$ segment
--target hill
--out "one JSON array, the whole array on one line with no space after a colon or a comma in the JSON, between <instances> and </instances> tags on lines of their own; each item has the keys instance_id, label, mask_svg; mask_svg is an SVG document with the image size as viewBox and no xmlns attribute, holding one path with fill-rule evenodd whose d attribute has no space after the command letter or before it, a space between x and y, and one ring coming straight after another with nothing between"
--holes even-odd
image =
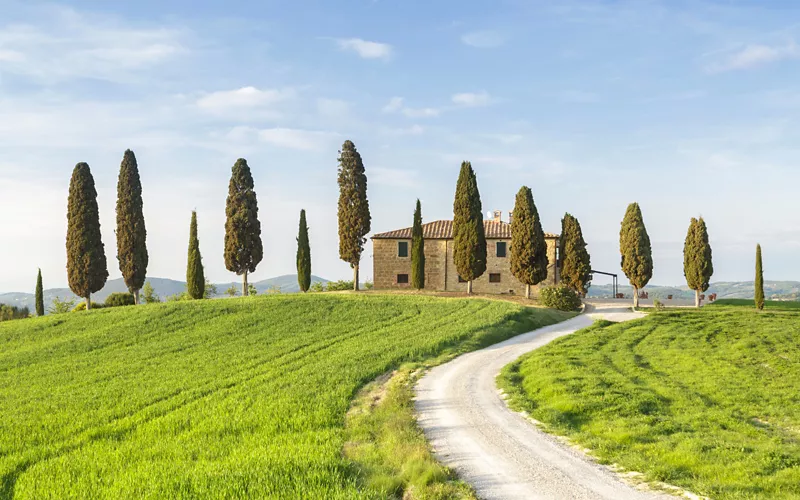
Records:
<instances>
[{"instance_id":1,"label":"hill","mask_svg":"<svg viewBox=\"0 0 800 500\"><path fill-rule=\"evenodd\" d=\"M368 487L364 481L369 474L344 456L345 416L359 387L404 363L422 361L445 353L478 348L571 316L554 310L528 308L502 301L371 294L330 294L318 293L167 303L73 313L0 323L0 498L386 498L404 489L403 479ZM411 462L402 464L404 479L421 463L416 455ZM425 478L426 483L448 478L441 475Z\"/></svg>"},{"instance_id":2,"label":"hill","mask_svg":"<svg viewBox=\"0 0 800 500\"><path fill-rule=\"evenodd\" d=\"M282 293L299 293L296 274L275 277L253 283L259 293L265 293L274 287L278 287ZM185 282L162 278L148 277L147 281L151 283L156 293L163 299L171 295L182 293L185 289ZM29 308L32 312L35 307L35 297L33 293L10 292L0 294L0 304L4 304ZM102 302L112 293L124 292L128 291L122 278L107 281L105 288L92 296L93 301ZM81 300L68 288L45 289L44 294L45 309L49 308L55 298ZM217 292L216 297L223 297L225 291L232 285L241 291L241 282L216 283ZM316 276L312 276L312 283L319 282L326 284L329 280Z\"/></svg>"},{"instance_id":3,"label":"hill","mask_svg":"<svg viewBox=\"0 0 800 500\"><path fill-rule=\"evenodd\" d=\"M717 293L718 298L732 298L751 299L754 295L754 282L720 282L712 283L706 294ZM765 281L764 285L766 298L777 300L797 300L800 293L800 282L794 281ZM685 286L674 287L670 286L648 285L644 290L648 292L650 298L664 299L671 294L676 299L694 299L694 293ZM592 285L588 292L588 297L612 297L612 285ZM629 296L633 293L632 287L625 285L619 285L619 292Z\"/></svg>"}]
</instances>

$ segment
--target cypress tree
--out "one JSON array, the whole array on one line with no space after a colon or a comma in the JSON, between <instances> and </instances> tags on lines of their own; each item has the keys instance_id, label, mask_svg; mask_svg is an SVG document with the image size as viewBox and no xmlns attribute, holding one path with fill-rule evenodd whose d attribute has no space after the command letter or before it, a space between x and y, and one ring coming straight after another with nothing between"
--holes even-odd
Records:
<instances>
[{"instance_id":1,"label":"cypress tree","mask_svg":"<svg viewBox=\"0 0 800 500\"><path fill-rule=\"evenodd\" d=\"M581 296L586 296L591 280L591 265L590 258L579 221L568 212L562 220L562 229L559 241L559 253L561 261L560 278L562 283L574 290Z\"/></svg>"},{"instance_id":2,"label":"cypress tree","mask_svg":"<svg viewBox=\"0 0 800 500\"><path fill-rule=\"evenodd\" d=\"M367 235L371 228L371 219L367 194L367 179L362 159L351 140L346 140L339 154L338 181L340 192L338 203L338 214L339 248L340 259L350 264L354 271L354 290L359 290L359 263Z\"/></svg>"},{"instance_id":3,"label":"cypress tree","mask_svg":"<svg viewBox=\"0 0 800 500\"><path fill-rule=\"evenodd\" d=\"M755 289L755 305L758 310L763 310L765 305L765 300L763 282L762 253L760 244L758 244L756 250L756 266Z\"/></svg>"},{"instance_id":4,"label":"cypress tree","mask_svg":"<svg viewBox=\"0 0 800 500\"><path fill-rule=\"evenodd\" d=\"M248 273L253 273L263 257L263 251L256 193L254 189L254 184L250 169L245 159L239 158L233 167L226 204L225 248L224 253L226 268L230 271L243 276L242 295L247 296L249 291L248 282Z\"/></svg>"},{"instance_id":5,"label":"cypress tree","mask_svg":"<svg viewBox=\"0 0 800 500\"><path fill-rule=\"evenodd\" d=\"M424 243L422 225L421 204L419 199L417 199L413 220L411 258L411 286L419 290L425 288L425 266Z\"/></svg>"},{"instance_id":6,"label":"cypress tree","mask_svg":"<svg viewBox=\"0 0 800 500\"><path fill-rule=\"evenodd\" d=\"M624 218L621 224L620 239L621 267L634 289L634 307L639 307L639 290L647 285L652 276L653 268L652 254L650 240L645 227L641 211L638 203L631 203L628 207Z\"/></svg>"},{"instance_id":7,"label":"cypress tree","mask_svg":"<svg viewBox=\"0 0 800 500\"><path fill-rule=\"evenodd\" d=\"M88 163L78 163L74 169L70 184L68 202L68 229L66 241L68 281L71 289L76 295L85 299L87 310L91 308L91 294L101 290L105 284L108 276L107 263L101 236L97 195L93 178Z\"/></svg>"},{"instance_id":8,"label":"cypress tree","mask_svg":"<svg viewBox=\"0 0 800 500\"><path fill-rule=\"evenodd\" d=\"M37 279L35 291L35 308L37 316L44 316L45 312L44 309L43 286L42 278L41 269L39 269Z\"/></svg>"},{"instance_id":9,"label":"cypress tree","mask_svg":"<svg viewBox=\"0 0 800 500\"><path fill-rule=\"evenodd\" d=\"M196 211L192 211L188 251L187 272L186 276L187 288L187 292L192 299L201 299L205 297L205 280L199 243L197 227L197 218Z\"/></svg>"},{"instance_id":10,"label":"cypress tree","mask_svg":"<svg viewBox=\"0 0 800 500\"><path fill-rule=\"evenodd\" d=\"M531 286L539 284L547 278L549 261L547 255L547 250L545 237L538 211L535 205L530 188L522 186L516 196L511 227L512 238L511 243L511 260L510 265L512 274L519 280L526 285L525 295L528 300L531 296Z\"/></svg>"},{"instance_id":11,"label":"cypress tree","mask_svg":"<svg viewBox=\"0 0 800 500\"><path fill-rule=\"evenodd\" d=\"M713 274L712 254L705 222L702 217L691 219L685 242L684 253L684 272L688 287L695 291L695 307L700 307L700 293L709 289L710 279Z\"/></svg>"},{"instance_id":12,"label":"cypress tree","mask_svg":"<svg viewBox=\"0 0 800 500\"><path fill-rule=\"evenodd\" d=\"M116 237L117 241L117 257L124 282L135 299L135 303L139 304L139 292L145 282L148 263L148 254L146 246L146 230L143 212L142 189L136 158L133 152L128 149L124 154L120 169L117 190L117 203L116 207L117 221Z\"/></svg>"},{"instance_id":13,"label":"cypress tree","mask_svg":"<svg viewBox=\"0 0 800 500\"><path fill-rule=\"evenodd\" d=\"M297 264L297 275L299 287L302 292L307 292L311 284L311 256L306 215L304 208L300 213L299 230L297 240L298 245L296 258Z\"/></svg>"},{"instance_id":14,"label":"cypress tree","mask_svg":"<svg viewBox=\"0 0 800 500\"><path fill-rule=\"evenodd\" d=\"M457 183L454 204L453 232L454 248L453 252L455 265L460 277L467 281L467 293L472 294L474 280L483 275L486 269L487 251L481 201L476 178L470 162L463 161Z\"/></svg>"}]
</instances>

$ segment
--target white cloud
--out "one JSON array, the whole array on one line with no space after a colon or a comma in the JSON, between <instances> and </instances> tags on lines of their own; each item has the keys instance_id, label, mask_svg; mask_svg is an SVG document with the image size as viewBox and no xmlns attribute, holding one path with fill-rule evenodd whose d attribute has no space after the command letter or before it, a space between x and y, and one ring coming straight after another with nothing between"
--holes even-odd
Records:
<instances>
[{"instance_id":1,"label":"white cloud","mask_svg":"<svg viewBox=\"0 0 800 500\"><path fill-rule=\"evenodd\" d=\"M350 104L344 100L323 98L319 98L317 101L317 109L320 115L331 117L341 117L348 114L350 109Z\"/></svg>"},{"instance_id":2,"label":"white cloud","mask_svg":"<svg viewBox=\"0 0 800 500\"><path fill-rule=\"evenodd\" d=\"M800 58L800 47L793 40L783 45L766 45L758 44L748 45L741 49L727 55L724 61L716 62L707 66L707 71L714 73L727 71L748 69L780 61L780 60Z\"/></svg>"},{"instance_id":3,"label":"white cloud","mask_svg":"<svg viewBox=\"0 0 800 500\"><path fill-rule=\"evenodd\" d=\"M389 135L403 136L406 135L419 135L423 134L425 129L421 125L415 124L411 126L406 128L396 128L384 129L384 132Z\"/></svg>"},{"instance_id":4,"label":"white cloud","mask_svg":"<svg viewBox=\"0 0 800 500\"><path fill-rule=\"evenodd\" d=\"M403 108L402 111L403 114L408 117L415 118L436 117L440 114L440 110L433 108Z\"/></svg>"},{"instance_id":5,"label":"white cloud","mask_svg":"<svg viewBox=\"0 0 800 500\"><path fill-rule=\"evenodd\" d=\"M374 167L370 167L369 172L370 178L370 182L375 184L396 187L406 187L411 188L419 186L418 171L395 169L397 168Z\"/></svg>"},{"instance_id":6,"label":"white cloud","mask_svg":"<svg viewBox=\"0 0 800 500\"><path fill-rule=\"evenodd\" d=\"M364 59L389 59L393 51L391 45L376 42L368 41L358 38L352 38L348 39L337 39L336 42L340 49L354 52Z\"/></svg>"},{"instance_id":7,"label":"white cloud","mask_svg":"<svg viewBox=\"0 0 800 500\"><path fill-rule=\"evenodd\" d=\"M383 109L384 112L395 112L400 111L403 107L403 97L392 97L387 105L384 106Z\"/></svg>"},{"instance_id":8,"label":"white cloud","mask_svg":"<svg viewBox=\"0 0 800 500\"><path fill-rule=\"evenodd\" d=\"M268 106L288 99L295 96L295 92L291 89L269 89L261 90L251 86L238 89L226 91L218 91L207 94L197 100L198 107L210 111L225 111L234 108L246 108Z\"/></svg>"},{"instance_id":9,"label":"white cloud","mask_svg":"<svg viewBox=\"0 0 800 500\"><path fill-rule=\"evenodd\" d=\"M451 98L452 102L460 106L473 107L486 106L491 102L491 98L487 92L483 91L478 93L460 93L454 94Z\"/></svg>"},{"instance_id":10,"label":"white cloud","mask_svg":"<svg viewBox=\"0 0 800 500\"><path fill-rule=\"evenodd\" d=\"M323 149L338 135L330 132L313 131L285 128L272 128L259 131L258 136L261 141L276 146L289 149L304 150L310 151Z\"/></svg>"},{"instance_id":11,"label":"white cloud","mask_svg":"<svg viewBox=\"0 0 800 500\"><path fill-rule=\"evenodd\" d=\"M505 35L496 31L488 30L482 30L464 34L461 38L462 43L477 48L493 48L501 46L506 42L507 38Z\"/></svg>"}]
</instances>

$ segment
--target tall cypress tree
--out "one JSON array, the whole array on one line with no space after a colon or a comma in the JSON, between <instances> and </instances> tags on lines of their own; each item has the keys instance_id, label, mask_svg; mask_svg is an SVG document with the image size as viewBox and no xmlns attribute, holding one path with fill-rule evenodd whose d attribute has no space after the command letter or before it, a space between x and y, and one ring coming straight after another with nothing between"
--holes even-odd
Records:
<instances>
[{"instance_id":1,"label":"tall cypress tree","mask_svg":"<svg viewBox=\"0 0 800 500\"><path fill-rule=\"evenodd\" d=\"M692 217L685 241L684 254L684 272L688 287L695 291L695 307L700 307L700 294L709 289L710 279L713 274L712 254L705 222L702 217L698 219Z\"/></svg>"},{"instance_id":2,"label":"tall cypress tree","mask_svg":"<svg viewBox=\"0 0 800 500\"><path fill-rule=\"evenodd\" d=\"M119 265L125 284L133 295L135 303L139 305L139 291L145 283L148 261L148 254L146 246L146 231L143 211L142 190L136 157L129 148L124 154L120 169L117 190L117 203L116 207L117 221L116 237L117 241L117 257Z\"/></svg>"},{"instance_id":3,"label":"tall cypress tree","mask_svg":"<svg viewBox=\"0 0 800 500\"><path fill-rule=\"evenodd\" d=\"M560 272L560 281L567 286L582 296L586 296L591 280L591 267L590 258L579 221L568 212L562 220L562 229L559 241L559 253L561 261Z\"/></svg>"},{"instance_id":4,"label":"tall cypress tree","mask_svg":"<svg viewBox=\"0 0 800 500\"><path fill-rule=\"evenodd\" d=\"M765 299L763 282L762 253L760 244L758 244L756 250L756 265L755 288L755 305L758 310L763 310L765 306Z\"/></svg>"},{"instance_id":5,"label":"tall cypress tree","mask_svg":"<svg viewBox=\"0 0 800 500\"><path fill-rule=\"evenodd\" d=\"M226 204L225 248L224 253L226 268L230 271L243 276L242 293L244 297L249 294L248 273L253 273L263 257L263 249L261 237L261 227L258 217L258 209L256 193L254 189L254 184L250 169L245 159L239 158L233 167Z\"/></svg>"},{"instance_id":6,"label":"tall cypress tree","mask_svg":"<svg viewBox=\"0 0 800 500\"><path fill-rule=\"evenodd\" d=\"M338 214L339 248L340 259L350 264L354 271L354 290L359 290L359 263L367 235L371 228L371 219L367 194L367 179L362 159L353 142L346 140L339 154L338 181L340 192L338 203Z\"/></svg>"},{"instance_id":7,"label":"tall cypress tree","mask_svg":"<svg viewBox=\"0 0 800 500\"><path fill-rule=\"evenodd\" d=\"M201 299L205 297L205 279L199 243L197 225L197 216L196 211L192 211L188 251L187 270L186 278L187 286L187 292L192 299Z\"/></svg>"},{"instance_id":8,"label":"tall cypress tree","mask_svg":"<svg viewBox=\"0 0 800 500\"><path fill-rule=\"evenodd\" d=\"M454 246L454 262L460 277L467 281L467 293L472 295L473 287L473 281L482 275L486 271L487 251L481 201L476 178L470 162L465 161L461 163L461 168L457 183L454 204L453 232Z\"/></svg>"},{"instance_id":9,"label":"tall cypress tree","mask_svg":"<svg viewBox=\"0 0 800 500\"><path fill-rule=\"evenodd\" d=\"M43 286L42 278L41 269L39 269L37 279L35 291L35 308L37 316L44 316L45 312L44 309Z\"/></svg>"},{"instance_id":10,"label":"tall cypress tree","mask_svg":"<svg viewBox=\"0 0 800 500\"><path fill-rule=\"evenodd\" d=\"M425 266L424 243L422 225L421 204L419 199L417 199L413 220L411 258L411 286L419 290L425 288Z\"/></svg>"},{"instance_id":11,"label":"tall cypress tree","mask_svg":"<svg viewBox=\"0 0 800 500\"><path fill-rule=\"evenodd\" d=\"M298 283L301 291L305 293L309 290L311 283L311 255L305 209L300 212L299 230L297 240L298 245L296 258L297 264L297 273Z\"/></svg>"},{"instance_id":12,"label":"tall cypress tree","mask_svg":"<svg viewBox=\"0 0 800 500\"><path fill-rule=\"evenodd\" d=\"M70 184L68 202L68 229L66 241L68 279L71 290L80 297L85 298L87 310L91 308L91 294L101 290L108 277L107 262L101 236L97 195L93 178L88 163L78 163L74 169Z\"/></svg>"},{"instance_id":13,"label":"tall cypress tree","mask_svg":"<svg viewBox=\"0 0 800 500\"><path fill-rule=\"evenodd\" d=\"M516 196L511 225L512 238L511 243L511 260L510 265L512 274L526 286L525 297L530 300L531 294L531 286L539 284L547 278L549 261L547 255L547 249L545 237L538 211L535 205L530 188L522 186Z\"/></svg>"},{"instance_id":14,"label":"tall cypress tree","mask_svg":"<svg viewBox=\"0 0 800 500\"><path fill-rule=\"evenodd\" d=\"M621 225L620 238L621 267L634 289L634 307L639 307L639 290L647 285L652 276L653 268L652 254L650 240L644 224L642 214L638 203L631 203L628 207Z\"/></svg>"}]
</instances>

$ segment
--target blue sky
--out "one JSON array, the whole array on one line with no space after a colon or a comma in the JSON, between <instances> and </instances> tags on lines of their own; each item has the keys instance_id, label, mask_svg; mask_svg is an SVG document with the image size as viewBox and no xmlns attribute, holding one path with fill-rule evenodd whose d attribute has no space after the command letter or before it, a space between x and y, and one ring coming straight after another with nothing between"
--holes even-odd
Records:
<instances>
[{"instance_id":1,"label":"blue sky","mask_svg":"<svg viewBox=\"0 0 800 500\"><path fill-rule=\"evenodd\" d=\"M619 270L618 230L628 202L640 202L654 248L654 284L682 284L682 246L690 217L703 215L708 223L715 260L715 280L752 280L754 246L763 243L767 279L800 279L800 224L797 220L797 188L800 184L800 6L791 1L465 1L405 2L374 0L267 2L170 1L41 3L0 0L0 210L4 216L0 292L32 289L37 267L42 268L47 287L65 286L66 197L71 170L79 160L90 163L98 187L101 218L111 277L118 277L113 228L116 178L124 149L135 150L143 182L151 276L184 279L190 210L197 208L206 275L218 282L237 278L224 269L222 250L225 200L230 169L238 156L247 158L254 172L266 253L254 279L294 272L295 235L300 208L308 210L314 273L332 279L350 277L350 266L338 260L335 210L337 151L349 137L361 152L367 171L374 232L409 226L416 197L422 199L425 220L450 219L455 182L461 160L470 160L477 173L484 210L510 210L520 185L530 185L547 231L557 232L567 210L581 221L596 270ZM371 250L368 245L362 264L366 278L372 277Z\"/></svg>"}]
</instances>

